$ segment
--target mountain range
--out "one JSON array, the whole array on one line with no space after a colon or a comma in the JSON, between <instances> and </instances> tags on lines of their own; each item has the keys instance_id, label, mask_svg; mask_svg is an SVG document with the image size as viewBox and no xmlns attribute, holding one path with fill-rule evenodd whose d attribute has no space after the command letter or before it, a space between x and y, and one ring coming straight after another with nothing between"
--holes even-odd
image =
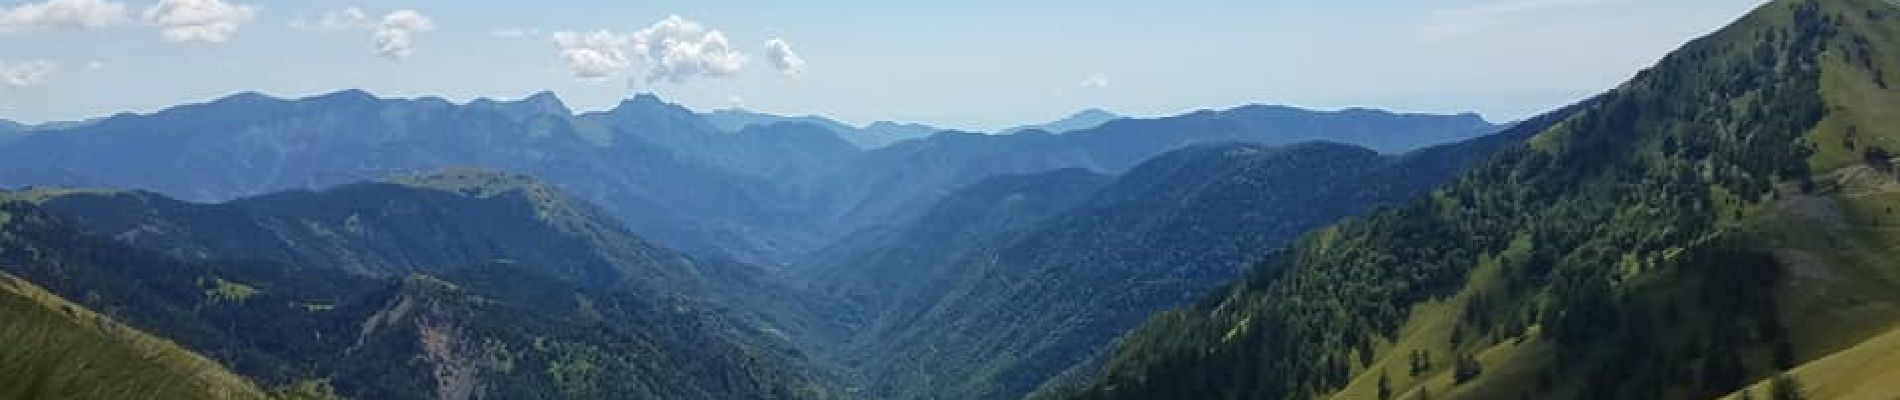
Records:
<instances>
[{"instance_id":1,"label":"mountain range","mask_svg":"<svg viewBox=\"0 0 1900 400\"><path fill-rule=\"evenodd\" d=\"M1515 124L1495 125L1478 117L1254 105L1146 119L1089 109L1062 120L993 132L968 132L897 123L847 124L819 116L790 117L739 110L699 112L643 94L603 111L575 112L549 92L514 100L387 99L356 90L291 100L250 93L155 112L39 126L0 123L0 210L0 398L413 399L532 398L799 399L1101 399L1894 398L1900 362L1900 272L1894 269L1899 196L1900 94L1884 73L1900 67L1900 5L1884 0L1773 0L1601 93Z\"/></svg>"},{"instance_id":2,"label":"mountain range","mask_svg":"<svg viewBox=\"0 0 1900 400\"><path fill-rule=\"evenodd\" d=\"M1082 167L1115 174L1153 155L1196 143L1237 140L1276 145L1325 138L1337 130L1344 140L1379 141L1386 150L1423 146L1487 133L1496 128L1475 116L1423 116L1373 112L1317 113L1285 108L1249 107L1150 120L1131 120L1055 137L1047 134L991 135L945 132L876 149L859 149L823 124L779 123L740 126L738 131L650 95L636 96L607 111L575 114L551 93L541 93L516 101L480 100L458 105L437 98L381 99L359 90L288 101L257 94L239 94L207 103L176 107L147 115L124 114L61 129L40 129L0 148L0 185L104 186L147 190L188 201L220 201L290 189L317 189L396 174L460 166L476 166L532 175L602 207L642 236L690 254L771 266L787 264L844 234L915 213L949 191L995 174Z\"/></svg>"},{"instance_id":3,"label":"mountain range","mask_svg":"<svg viewBox=\"0 0 1900 400\"><path fill-rule=\"evenodd\" d=\"M842 139L862 149L874 149L884 147L897 142L925 138L943 129L920 124L879 121L861 127L857 127L820 116L807 116L791 117L747 111L742 109L725 109L700 114L706 121L727 132L738 132L751 128L777 124L793 123L814 125L825 129Z\"/></svg>"},{"instance_id":4,"label":"mountain range","mask_svg":"<svg viewBox=\"0 0 1900 400\"><path fill-rule=\"evenodd\" d=\"M1001 135L944 132L867 151L818 124L782 121L725 130L697 114L650 96L636 96L610 111L576 114L545 92L517 101L480 100L460 105L432 98L396 100L349 91L295 101L247 93L147 115L124 114L87 123L36 129L1 147L8 181L25 188L8 195L46 239L17 245L53 257L68 249L174 266L180 276L157 279L101 261L47 263L27 258L12 273L160 336L192 338L180 343L277 392L399 399L425 393L453 398L554 392L566 397L638 392L661 397L830 397L867 390L918 395L936 388L900 383L860 386L874 366L897 361L854 357L847 351L917 334L894 325L892 315L923 312L947 293L993 291L995 287L926 286L900 295L902 303L862 303L860 283L820 284L826 270L845 283L869 264L848 239L911 226L946 197L970 199L996 176L1028 174L1019 184L1041 185L1044 171L1080 180L1061 195L1078 202L1149 156L1231 140L1290 141L1313 129L1357 124L1332 112L1314 122L1286 109L1245 108L1142 121L1111 130ZM605 364L596 379L680 363L709 376L746 376L739 387L671 377L628 388L517 369L497 356L466 351L476 342L527 358L551 371L580 357ZM1374 114L1357 115L1412 127L1403 131L1475 136L1495 128L1479 118ZM991 247L972 241L967 248L938 243L937 274L996 273L950 261ZM984 211L998 219L1033 221L1022 213L1069 212L1066 200L1044 205L1037 199L1021 203L1030 209ZM1057 357L1099 351L1109 331L1088 324L1083 340L1058 347ZM794 244L833 257L775 264L756 257ZM429 360L395 369L350 369L353 363L406 357ZM502 322L525 312L555 317L524 333ZM1019 376L1007 386L966 393L994 397L1032 388ZM967 228L968 234L1001 239L1009 222ZM286 329L309 329L316 337L259 344ZM609 348L626 335L643 337L642 351ZM1162 140L1113 143L1151 128ZM529 338L562 336L574 346L548 347ZM258 304L288 304L300 312L267 314ZM1255 146L1244 151L1291 155L1307 151ZM359 326L355 342L341 341L340 326ZM1194 284L1208 285L1232 274L1232 266ZM706 336L712 345L686 346L680 337ZM622 309L615 314L589 309L605 302ZM299 287L304 280L327 282L316 289ZM968 384L981 385L995 377L975 376ZM1369 149L1345 152L1380 159ZM420 315L409 304L432 304ZM1160 187L1140 195L1168 196ZM936 278L896 275L898 281Z\"/></svg>"},{"instance_id":5,"label":"mountain range","mask_svg":"<svg viewBox=\"0 0 1900 400\"><path fill-rule=\"evenodd\" d=\"M1080 111L1062 119L1042 124L1029 125L1006 129L1000 132L1004 134L1012 134L1035 130L1058 134L1091 129L1125 117L1100 109L1092 108Z\"/></svg>"}]
</instances>

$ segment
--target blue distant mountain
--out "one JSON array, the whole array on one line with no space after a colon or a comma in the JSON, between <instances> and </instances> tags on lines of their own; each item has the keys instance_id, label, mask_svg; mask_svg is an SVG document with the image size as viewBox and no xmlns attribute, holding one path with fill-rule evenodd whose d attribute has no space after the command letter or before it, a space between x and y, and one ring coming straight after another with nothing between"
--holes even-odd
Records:
<instances>
[{"instance_id":1,"label":"blue distant mountain","mask_svg":"<svg viewBox=\"0 0 1900 400\"><path fill-rule=\"evenodd\" d=\"M702 118L722 130L729 132L737 132L753 127L784 123L802 123L822 127L834 133L841 138L861 148L872 149L883 147L899 141L923 138L942 130L928 125L879 121L861 128L820 116L783 116L749 111L741 109L725 109L700 114Z\"/></svg>"},{"instance_id":2,"label":"blue distant mountain","mask_svg":"<svg viewBox=\"0 0 1900 400\"><path fill-rule=\"evenodd\" d=\"M1062 119L1042 124L1021 126L1004 130L1000 133L1011 134L1034 130L1038 130L1058 134L1095 128L1110 121L1124 118L1121 116L1101 109L1089 108L1078 112Z\"/></svg>"},{"instance_id":3,"label":"blue distant mountain","mask_svg":"<svg viewBox=\"0 0 1900 400\"><path fill-rule=\"evenodd\" d=\"M41 129L0 146L0 186L73 185L144 189L190 201L221 201L287 189L327 187L406 172L472 166L533 175L601 206L637 232L663 245L697 255L767 265L784 265L848 233L912 216L951 191L992 176L1078 168L1115 175L1153 156L1198 143L1237 142L1277 146L1319 139L1358 145L1389 153L1481 135L1497 128L1474 115L1416 115L1367 110L1316 112L1287 107L1253 106L1151 119L1120 119L1060 136L1036 130L1010 135L945 132L926 126L878 122L850 134L838 134L841 124L818 117L787 118L740 112L699 114L651 95L635 95L610 110L576 114L552 93L538 93L519 100L478 100L459 105L439 98L387 99L357 89L298 99L284 99L250 92L147 114L122 114L83 123ZM889 145L866 147L868 134Z\"/></svg>"},{"instance_id":4,"label":"blue distant mountain","mask_svg":"<svg viewBox=\"0 0 1900 400\"><path fill-rule=\"evenodd\" d=\"M0 120L0 146L16 138L23 133L27 126L12 121L4 120Z\"/></svg>"}]
</instances>

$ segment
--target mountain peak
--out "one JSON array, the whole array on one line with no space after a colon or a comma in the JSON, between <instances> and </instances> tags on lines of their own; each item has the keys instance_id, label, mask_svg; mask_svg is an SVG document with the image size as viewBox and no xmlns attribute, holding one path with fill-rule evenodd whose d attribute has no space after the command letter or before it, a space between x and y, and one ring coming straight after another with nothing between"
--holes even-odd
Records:
<instances>
[{"instance_id":1,"label":"mountain peak","mask_svg":"<svg viewBox=\"0 0 1900 400\"><path fill-rule=\"evenodd\" d=\"M377 100L376 96L363 89L353 89L346 89L320 95L313 97L315 99L341 99L364 100Z\"/></svg>"},{"instance_id":2,"label":"mountain peak","mask_svg":"<svg viewBox=\"0 0 1900 400\"><path fill-rule=\"evenodd\" d=\"M621 107L632 106L648 106L673 105L665 101L656 94L648 92L642 92L622 101Z\"/></svg>"},{"instance_id":3,"label":"mountain peak","mask_svg":"<svg viewBox=\"0 0 1900 400\"><path fill-rule=\"evenodd\" d=\"M1073 114L1067 118L1072 120L1077 119L1112 119L1121 118L1121 116L1112 112L1099 108L1087 108Z\"/></svg>"},{"instance_id":4,"label":"mountain peak","mask_svg":"<svg viewBox=\"0 0 1900 400\"><path fill-rule=\"evenodd\" d=\"M527 102L559 102L561 101L558 96L553 91L547 90L542 90L534 93L523 100Z\"/></svg>"},{"instance_id":5,"label":"mountain peak","mask_svg":"<svg viewBox=\"0 0 1900 400\"><path fill-rule=\"evenodd\" d=\"M656 113L673 114L686 114L697 115L680 105L668 102L653 93L641 93L624 100L607 113L620 115L635 114L652 114Z\"/></svg>"},{"instance_id":6,"label":"mountain peak","mask_svg":"<svg viewBox=\"0 0 1900 400\"><path fill-rule=\"evenodd\" d=\"M1046 123L1035 125L1020 126L1001 131L1006 134L1016 134L1031 131L1044 131L1055 134L1059 134L1095 128L1111 121L1124 118L1120 115L1098 108L1088 108L1076 112L1062 119Z\"/></svg>"},{"instance_id":7,"label":"mountain peak","mask_svg":"<svg viewBox=\"0 0 1900 400\"><path fill-rule=\"evenodd\" d=\"M876 121L867 125L866 129L874 130L893 129L924 128L929 128L926 125L913 123L902 123L890 121Z\"/></svg>"},{"instance_id":8,"label":"mountain peak","mask_svg":"<svg viewBox=\"0 0 1900 400\"><path fill-rule=\"evenodd\" d=\"M368 92L360 89L348 89L302 99L297 102L316 104L327 106L346 106L373 105L379 103L383 100Z\"/></svg>"},{"instance_id":9,"label":"mountain peak","mask_svg":"<svg viewBox=\"0 0 1900 400\"><path fill-rule=\"evenodd\" d=\"M571 109L554 92L543 90L535 93L525 98L513 103L519 106L532 110L565 115L572 115Z\"/></svg>"},{"instance_id":10,"label":"mountain peak","mask_svg":"<svg viewBox=\"0 0 1900 400\"><path fill-rule=\"evenodd\" d=\"M257 103L282 101L283 99L255 91L245 91L234 93L211 101L206 104L252 104Z\"/></svg>"}]
</instances>

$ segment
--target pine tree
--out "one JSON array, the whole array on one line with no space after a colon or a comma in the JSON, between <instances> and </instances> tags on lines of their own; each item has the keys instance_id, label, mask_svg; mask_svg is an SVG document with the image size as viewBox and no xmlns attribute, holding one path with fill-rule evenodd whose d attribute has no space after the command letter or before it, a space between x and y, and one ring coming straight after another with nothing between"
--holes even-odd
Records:
<instances>
[{"instance_id":1,"label":"pine tree","mask_svg":"<svg viewBox=\"0 0 1900 400\"><path fill-rule=\"evenodd\" d=\"M1482 367L1478 360L1474 357L1470 355L1464 355L1457 358L1454 365L1454 379L1455 383L1460 384L1466 383L1480 375L1482 371Z\"/></svg>"},{"instance_id":2,"label":"pine tree","mask_svg":"<svg viewBox=\"0 0 1900 400\"><path fill-rule=\"evenodd\" d=\"M1417 377L1425 370L1423 358L1422 354L1422 350L1415 349L1411 354L1410 363L1410 376Z\"/></svg>"},{"instance_id":3,"label":"pine tree","mask_svg":"<svg viewBox=\"0 0 1900 400\"><path fill-rule=\"evenodd\" d=\"M1772 400L1802 400L1805 398L1798 382L1790 375L1783 371L1771 380L1769 389Z\"/></svg>"},{"instance_id":4,"label":"pine tree","mask_svg":"<svg viewBox=\"0 0 1900 400\"><path fill-rule=\"evenodd\" d=\"M1378 399L1383 400L1389 400L1392 394L1389 379L1387 375L1383 373L1381 373L1378 383Z\"/></svg>"}]
</instances>

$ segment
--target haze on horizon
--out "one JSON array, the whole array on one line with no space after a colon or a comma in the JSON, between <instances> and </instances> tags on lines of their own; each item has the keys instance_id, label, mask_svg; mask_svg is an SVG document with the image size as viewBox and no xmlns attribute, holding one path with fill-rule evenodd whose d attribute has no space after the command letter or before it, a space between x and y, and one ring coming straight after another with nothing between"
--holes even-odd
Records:
<instances>
[{"instance_id":1,"label":"haze on horizon","mask_svg":"<svg viewBox=\"0 0 1900 400\"><path fill-rule=\"evenodd\" d=\"M0 0L0 118L30 123L91 118L126 111L143 112L250 91L292 98L357 87L386 97L519 98L541 90L553 90L577 110L603 110L634 93L651 92L701 111L734 107L790 115L819 114L860 125L883 119L981 131L1046 121L1090 107L1143 117L1255 103L1332 109L1359 106L1414 112L1478 112L1494 122L1519 119L1611 87L1669 50L1761 4L1759 0L1452 0L1421 2L1386 0L1340 4L1184 0L1159 8L1152 2L1041 1L1034 4L996 0L938 3L823 0L795 4L743 1L606 3L561 0L528 4L437 0L366 3L235 0Z\"/></svg>"}]
</instances>

